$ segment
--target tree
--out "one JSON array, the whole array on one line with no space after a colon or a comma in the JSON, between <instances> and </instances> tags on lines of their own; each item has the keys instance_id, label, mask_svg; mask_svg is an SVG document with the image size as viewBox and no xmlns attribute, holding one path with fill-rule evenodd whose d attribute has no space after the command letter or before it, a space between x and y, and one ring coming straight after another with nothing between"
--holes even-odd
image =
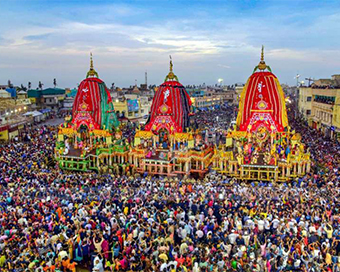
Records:
<instances>
[{"instance_id":1,"label":"tree","mask_svg":"<svg viewBox=\"0 0 340 272\"><path fill-rule=\"evenodd\" d=\"M41 91L42 89L44 84L40 81L39 82L38 87Z\"/></svg>"},{"instance_id":2,"label":"tree","mask_svg":"<svg viewBox=\"0 0 340 272\"><path fill-rule=\"evenodd\" d=\"M20 89L26 91L27 91L27 89L22 83Z\"/></svg>"}]
</instances>

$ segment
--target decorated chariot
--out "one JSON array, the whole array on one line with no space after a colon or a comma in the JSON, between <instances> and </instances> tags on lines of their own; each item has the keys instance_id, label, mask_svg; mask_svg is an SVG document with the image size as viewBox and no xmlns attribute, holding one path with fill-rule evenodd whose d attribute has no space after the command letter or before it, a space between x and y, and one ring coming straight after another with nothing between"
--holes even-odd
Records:
<instances>
[{"instance_id":1,"label":"decorated chariot","mask_svg":"<svg viewBox=\"0 0 340 272\"><path fill-rule=\"evenodd\" d=\"M214 169L229 176L244 180L286 181L304 175L310 171L310 155L305 146L301 141L301 136L289 127L286 107L286 103L283 91L278 80L264 60L264 53L262 46L261 60L249 78L241 94L236 124L233 130L228 131L225 145L215 150L213 165Z\"/></svg>"},{"instance_id":2,"label":"decorated chariot","mask_svg":"<svg viewBox=\"0 0 340 272\"><path fill-rule=\"evenodd\" d=\"M123 137L122 126L117 119L110 94L103 81L99 79L98 74L94 69L91 55L90 69L85 80L80 83L71 114L59 128L55 154L60 168L67 170L110 172L122 174L132 174L136 172L144 175L189 176L203 177L211 169L228 176L243 180L287 181L304 175L310 171L310 154L301 140L301 136L289 127L287 114L285 97L278 80L264 60L264 52L262 47L261 60L246 83L240 98L238 114L235 127L227 132L225 144L218 147L204 141L200 132L190 127L191 99L173 71L173 64L170 58L170 70L164 81L157 90L153 99L148 121L144 127L136 129L133 141L129 142Z\"/></svg>"}]
</instances>

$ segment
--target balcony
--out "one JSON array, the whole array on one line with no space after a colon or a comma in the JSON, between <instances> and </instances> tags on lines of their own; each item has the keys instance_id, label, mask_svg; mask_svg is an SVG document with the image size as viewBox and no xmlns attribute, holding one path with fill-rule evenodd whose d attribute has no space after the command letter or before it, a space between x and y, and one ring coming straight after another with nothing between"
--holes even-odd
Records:
<instances>
[{"instance_id":1,"label":"balcony","mask_svg":"<svg viewBox=\"0 0 340 272\"><path fill-rule=\"evenodd\" d=\"M313 101L312 104L312 108L316 109L314 110L324 111L330 113L332 113L333 109L333 105L335 104L330 104L321 102Z\"/></svg>"},{"instance_id":2,"label":"balcony","mask_svg":"<svg viewBox=\"0 0 340 272\"><path fill-rule=\"evenodd\" d=\"M334 105L335 101L335 97L327 96L323 96L315 95L314 100L313 98L313 102L319 103L321 104Z\"/></svg>"}]
</instances>

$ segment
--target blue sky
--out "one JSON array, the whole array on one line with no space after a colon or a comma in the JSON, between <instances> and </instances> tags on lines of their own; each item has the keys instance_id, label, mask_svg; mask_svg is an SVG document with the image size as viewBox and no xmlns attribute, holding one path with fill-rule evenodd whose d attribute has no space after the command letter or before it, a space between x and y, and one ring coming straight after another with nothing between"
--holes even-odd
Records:
<instances>
[{"instance_id":1,"label":"blue sky","mask_svg":"<svg viewBox=\"0 0 340 272\"><path fill-rule=\"evenodd\" d=\"M85 77L89 64L89 53L93 52L95 67L101 78L110 86L112 82L119 86L133 85L136 79L138 84L144 83L144 72L148 71L148 83L160 84L168 71L169 54L173 59L175 72L183 84L216 83L218 78L223 78L226 84L245 82L259 61L261 44L265 45L265 60L282 83L294 84L296 72L305 77L325 78L340 71L340 1L297 1L286 0L258 1L254 0L160 1L90 1L30 1L0 0L0 84L6 83L9 78L16 85L31 83L34 88L40 79L46 86L52 86L53 78L57 78L59 87L74 87Z\"/></svg>"}]
</instances>

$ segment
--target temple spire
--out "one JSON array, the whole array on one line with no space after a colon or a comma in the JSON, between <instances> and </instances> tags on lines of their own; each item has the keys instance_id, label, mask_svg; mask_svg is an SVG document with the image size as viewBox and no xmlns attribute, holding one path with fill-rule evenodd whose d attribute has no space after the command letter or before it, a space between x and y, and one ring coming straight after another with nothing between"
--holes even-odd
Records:
<instances>
[{"instance_id":1,"label":"temple spire","mask_svg":"<svg viewBox=\"0 0 340 272\"><path fill-rule=\"evenodd\" d=\"M88 72L86 77L88 78L89 77L97 77L97 78L99 77L97 72L94 69L93 64L92 51L90 54L90 70Z\"/></svg>"},{"instance_id":2,"label":"temple spire","mask_svg":"<svg viewBox=\"0 0 340 272\"><path fill-rule=\"evenodd\" d=\"M90 52L90 70L93 70L93 63L92 52Z\"/></svg>"},{"instance_id":3,"label":"temple spire","mask_svg":"<svg viewBox=\"0 0 340 272\"><path fill-rule=\"evenodd\" d=\"M266 69L271 72L271 70L269 66L267 65L266 64L264 60L264 47L262 44L261 55L260 61L259 63L255 68L253 72L255 72L257 70L264 71Z\"/></svg>"},{"instance_id":4,"label":"temple spire","mask_svg":"<svg viewBox=\"0 0 340 272\"><path fill-rule=\"evenodd\" d=\"M177 82L178 80L177 76L173 73L173 66L172 59L171 55L169 55L170 59L170 67L169 71L170 70L168 74L165 79L165 81L174 80L174 78Z\"/></svg>"},{"instance_id":5,"label":"temple spire","mask_svg":"<svg viewBox=\"0 0 340 272\"><path fill-rule=\"evenodd\" d=\"M170 72L173 72L173 66L171 54L170 56Z\"/></svg>"},{"instance_id":6,"label":"temple spire","mask_svg":"<svg viewBox=\"0 0 340 272\"><path fill-rule=\"evenodd\" d=\"M261 55L261 59L258 66L259 70L265 70L267 66L266 65L264 59L264 46L262 45Z\"/></svg>"}]
</instances>

